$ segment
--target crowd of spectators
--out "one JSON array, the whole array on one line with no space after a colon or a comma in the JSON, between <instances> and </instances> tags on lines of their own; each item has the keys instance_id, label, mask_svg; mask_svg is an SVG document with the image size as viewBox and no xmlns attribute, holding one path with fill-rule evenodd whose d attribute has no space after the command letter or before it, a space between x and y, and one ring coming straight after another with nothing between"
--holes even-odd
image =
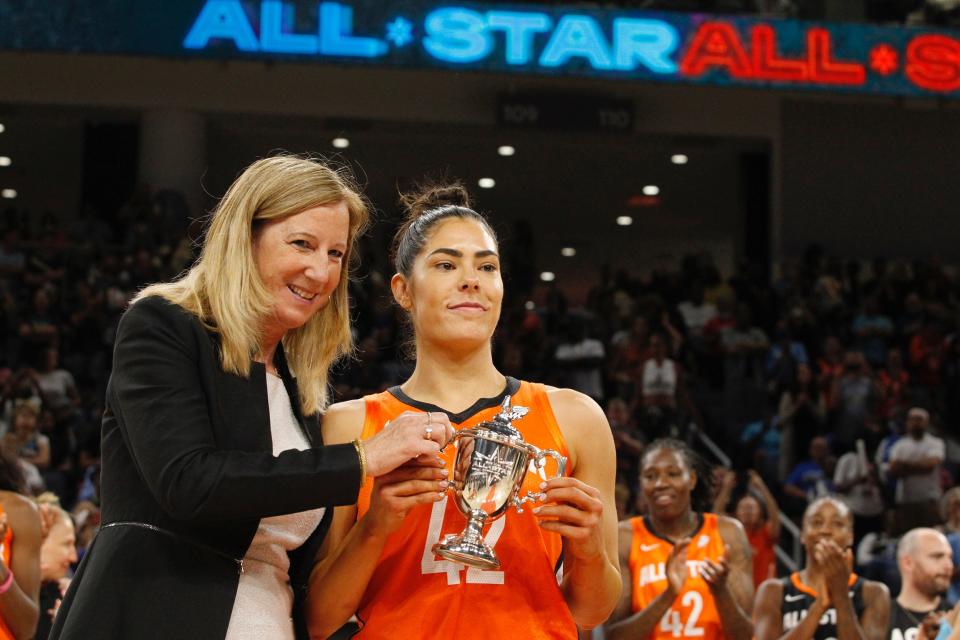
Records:
<instances>
[{"instance_id":1,"label":"crowd of spectators","mask_svg":"<svg viewBox=\"0 0 960 640\"><path fill-rule=\"evenodd\" d=\"M624 517L644 508L637 498L637 463L646 443L661 436L680 437L702 448L701 433L719 445L731 463L717 473L718 508L740 516L758 540L776 537L780 510L795 520L812 498L837 492L854 510L860 567L882 576L895 561L891 545L908 526L940 525L960 541L960 493L942 494L957 470L948 460L947 446L960 423L960 281L936 259L841 261L812 246L799 260L783 262L772 275L756 264L742 263L731 273L721 273L709 254L685 255L674 268L639 274L605 267L581 304L572 304L558 283L537 280L535 236L521 223L502 238L507 296L494 346L496 363L507 375L580 389L606 408L618 451L618 505ZM74 517L80 555L98 523L99 423L116 325L133 293L149 282L172 278L189 264L200 224L191 224L180 199L142 190L109 223L92 209L63 224L48 214L36 222L11 210L3 217L0 250L0 314L5 330L0 350L0 442L5 454L18 457L34 494L51 491ZM354 285L356 357L341 363L332 377L336 399L357 397L401 383L411 370L406 329L390 294L388 250L369 237L362 246L362 276ZM778 570L767 554L757 579Z\"/></svg>"}]
</instances>

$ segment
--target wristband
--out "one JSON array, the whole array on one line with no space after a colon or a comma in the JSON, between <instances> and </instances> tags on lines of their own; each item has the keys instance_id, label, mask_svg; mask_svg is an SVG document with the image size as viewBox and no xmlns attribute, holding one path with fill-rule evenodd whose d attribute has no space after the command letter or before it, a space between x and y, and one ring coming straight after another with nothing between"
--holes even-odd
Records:
<instances>
[{"instance_id":1,"label":"wristband","mask_svg":"<svg viewBox=\"0 0 960 640\"><path fill-rule=\"evenodd\" d=\"M352 441L357 452L360 464L360 475L361 485L366 480L366 471L367 463L364 443L359 438Z\"/></svg>"},{"instance_id":2,"label":"wristband","mask_svg":"<svg viewBox=\"0 0 960 640\"><path fill-rule=\"evenodd\" d=\"M12 571L8 567L8 574L6 578L0 585L0 595L8 591L12 585L14 579Z\"/></svg>"}]
</instances>

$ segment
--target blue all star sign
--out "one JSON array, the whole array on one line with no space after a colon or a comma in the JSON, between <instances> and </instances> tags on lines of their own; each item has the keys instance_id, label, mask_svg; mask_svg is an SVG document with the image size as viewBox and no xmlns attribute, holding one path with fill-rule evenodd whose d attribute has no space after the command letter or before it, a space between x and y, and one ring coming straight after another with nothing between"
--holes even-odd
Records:
<instances>
[{"instance_id":1,"label":"blue all star sign","mask_svg":"<svg viewBox=\"0 0 960 640\"><path fill-rule=\"evenodd\" d=\"M333 1L299 0L188 0L172 3L161 0L118 0L84 4L82 11L70 0L50 0L7 7L0 23L0 49L84 52L183 57L310 61L324 63L529 74L594 76L613 80L830 90L851 93L960 97L960 32L847 23L818 23L607 8L489 4L433 0Z\"/></svg>"}]
</instances>

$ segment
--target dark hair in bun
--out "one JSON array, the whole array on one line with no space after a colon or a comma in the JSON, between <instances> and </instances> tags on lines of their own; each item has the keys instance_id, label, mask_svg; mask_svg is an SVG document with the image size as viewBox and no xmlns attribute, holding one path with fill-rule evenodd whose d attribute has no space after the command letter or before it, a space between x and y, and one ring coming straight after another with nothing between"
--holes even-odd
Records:
<instances>
[{"instance_id":1,"label":"dark hair in bun","mask_svg":"<svg viewBox=\"0 0 960 640\"><path fill-rule=\"evenodd\" d=\"M406 211L405 221L395 234L392 249L392 255L396 271L406 277L410 276L414 260L423 248L435 226L442 220L453 217L475 220L484 227L496 241L496 234L484 216L470 208L470 196L461 182L450 182L448 183L431 183L418 187L415 191L401 194L400 203Z\"/></svg>"}]
</instances>

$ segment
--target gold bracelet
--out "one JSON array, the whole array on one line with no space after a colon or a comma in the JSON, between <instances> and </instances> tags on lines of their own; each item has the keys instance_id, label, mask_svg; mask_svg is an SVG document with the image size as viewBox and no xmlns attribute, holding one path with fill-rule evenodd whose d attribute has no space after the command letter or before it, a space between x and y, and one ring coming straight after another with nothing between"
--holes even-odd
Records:
<instances>
[{"instance_id":1,"label":"gold bracelet","mask_svg":"<svg viewBox=\"0 0 960 640\"><path fill-rule=\"evenodd\" d=\"M366 471L367 463L364 443L358 438L353 441L354 446L358 454L360 465L361 485L366 480Z\"/></svg>"}]
</instances>

